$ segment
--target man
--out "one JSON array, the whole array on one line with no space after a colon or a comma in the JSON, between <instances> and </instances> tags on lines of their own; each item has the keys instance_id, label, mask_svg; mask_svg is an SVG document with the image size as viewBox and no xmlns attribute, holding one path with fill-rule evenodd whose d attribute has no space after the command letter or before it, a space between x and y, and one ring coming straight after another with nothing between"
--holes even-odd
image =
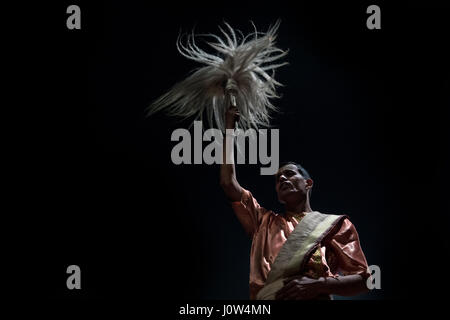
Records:
<instances>
[{"instance_id":1,"label":"man","mask_svg":"<svg viewBox=\"0 0 450 320\"><path fill-rule=\"evenodd\" d=\"M260 206L249 191L241 187L236 179L235 166L228 161L233 157L233 144L227 144L231 147L228 153L224 142L224 162L221 166L221 185L237 216L246 231L252 238L250 269L250 299L278 299L283 300L300 299L331 299L332 294L347 296L355 295L367 291L366 280L369 276L366 259L360 245L356 229L346 216L326 215L312 210L310 204L310 195L313 182L306 170L296 163L289 163L280 167L275 177L275 188L280 202L285 205L285 215L277 214ZM225 116L226 129L234 129L239 113L236 107L230 107ZM227 134L227 139L234 139Z\"/></svg>"}]
</instances>

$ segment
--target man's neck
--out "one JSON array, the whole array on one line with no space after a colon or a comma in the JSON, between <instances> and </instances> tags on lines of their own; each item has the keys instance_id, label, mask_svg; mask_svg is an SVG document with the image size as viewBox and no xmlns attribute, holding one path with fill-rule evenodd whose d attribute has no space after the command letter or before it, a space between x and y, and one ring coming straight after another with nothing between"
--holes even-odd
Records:
<instances>
[{"instance_id":1,"label":"man's neck","mask_svg":"<svg viewBox=\"0 0 450 320\"><path fill-rule=\"evenodd\" d=\"M285 207L286 211L286 214L292 216L303 215L304 213L311 212L312 210L308 202L307 201L303 201L303 202L296 204L298 205L290 206L286 205Z\"/></svg>"}]
</instances>

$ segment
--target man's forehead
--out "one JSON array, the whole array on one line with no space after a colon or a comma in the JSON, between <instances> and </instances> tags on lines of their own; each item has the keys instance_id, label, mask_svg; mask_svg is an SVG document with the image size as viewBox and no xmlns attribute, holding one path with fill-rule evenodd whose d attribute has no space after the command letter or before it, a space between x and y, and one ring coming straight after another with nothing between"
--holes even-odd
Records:
<instances>
[{"instance_id":1,"label":"man's forehead","mask_svg":"<svg viewBox=\"0 0 450 320\"><path fill-rule=\"evenodd\" d=\"M294 170L298 172L299 172L299 171L296 165L292 164L289 164L285 165L279 168L276 175L277 175L286 170Z\"/></svg>"}]
</instances>

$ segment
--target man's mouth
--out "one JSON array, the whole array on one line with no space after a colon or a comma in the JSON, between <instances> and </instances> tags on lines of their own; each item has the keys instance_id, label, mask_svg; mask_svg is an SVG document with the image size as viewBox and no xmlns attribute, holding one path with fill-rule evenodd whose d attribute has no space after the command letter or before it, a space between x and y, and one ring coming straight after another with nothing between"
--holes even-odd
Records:
<instances>
[{"instance_id":1,"label":"man's mouth","mask_svg":"<svg viewBox=\"0 0 450 320\"><path fill-rule=\"evenodd\" d=\"M292 184L289 182L283 182L280 186L280 190L283 190L289 187L292 187Z\"/></svg>"}]
</instances>

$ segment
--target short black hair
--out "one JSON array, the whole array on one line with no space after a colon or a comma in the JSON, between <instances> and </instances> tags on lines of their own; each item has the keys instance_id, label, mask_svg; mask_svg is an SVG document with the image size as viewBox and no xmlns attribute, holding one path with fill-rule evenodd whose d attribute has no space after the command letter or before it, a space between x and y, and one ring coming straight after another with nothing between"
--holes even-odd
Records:
<instances>
[{"instance_id":1,"label":"short black hair","mask_svg":"<svg viewBox=\"0 0 450 320\"><path fill-rule=\"evenodd\" d=\"M311 177L307 170L304 167L297 163L292 161L287 161L289 162L284 162L280 164L279 168L281 168L284 166L291 164L296 166L300 174L306 179L311 179Z\"/></svg>"}]
</instances>

